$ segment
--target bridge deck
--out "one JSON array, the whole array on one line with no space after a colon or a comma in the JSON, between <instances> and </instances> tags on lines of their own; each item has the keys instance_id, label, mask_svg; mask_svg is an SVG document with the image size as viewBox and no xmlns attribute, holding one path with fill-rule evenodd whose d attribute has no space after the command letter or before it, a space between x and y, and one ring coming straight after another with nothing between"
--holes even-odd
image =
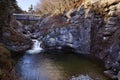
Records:
<instances>
[{"instance_id":1,"label":"bridge deck","mask_svg":"<svg viewBox=\"0 0 120 80\"><path fill-rule=\"evenodd\" d=\"M36 21L40 20L40 16L39 15L31 14L13 14L13 16L14 16L16 20L25 20Z\"/></svg>"}]
</instances>

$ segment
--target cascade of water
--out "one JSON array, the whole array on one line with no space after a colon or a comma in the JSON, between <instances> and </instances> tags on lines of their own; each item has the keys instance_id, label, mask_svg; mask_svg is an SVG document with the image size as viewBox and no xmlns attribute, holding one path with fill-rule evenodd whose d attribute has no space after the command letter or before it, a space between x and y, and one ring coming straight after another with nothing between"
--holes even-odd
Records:
<instances>
[{"instance_id":1,"label":"cascade of water","mask_svg":"<svg viewBox=\"0 0 120 80\"><path fill-rule=\"evenodd\" d=\"M43 50L40 46L41 42L35 39L32 39L33 43L33 45L32 49L26 51L26 53L31 54L35 54L39 53Z\"/></svg>"},{"instance_id":2,"label":"cascade of water","mask_svg":"<svg viewBox=\"0 0 120 80\"><path fill-rule=\"evenodd\" d=\"M40 46L41 42L37 41L39 40L34 39L32 40L34 44L32 49L40 49Z\"/></svg>"}]
</instances>

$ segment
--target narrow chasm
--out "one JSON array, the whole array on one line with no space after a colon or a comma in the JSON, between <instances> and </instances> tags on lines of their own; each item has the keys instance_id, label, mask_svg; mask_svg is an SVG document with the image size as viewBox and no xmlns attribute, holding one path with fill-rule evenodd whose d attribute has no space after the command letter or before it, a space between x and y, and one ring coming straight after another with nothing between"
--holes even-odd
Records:
<instances>
[{"instance_id":1,"label":"narrow chasm","mask_svg":"<svg viewBox=\"0 0 120 80\"><path fill-rule=\"evenodd\" d=\"M1 0L0 3L0 80L120 80L120 29L120 0L80 0L44 0L33 1L26 2L28 1L22 1L26 4L29 4L29 9L24 10L27 5L23 7L23 3L21 4L20 0Z\"/></svg>"}]
</instances>

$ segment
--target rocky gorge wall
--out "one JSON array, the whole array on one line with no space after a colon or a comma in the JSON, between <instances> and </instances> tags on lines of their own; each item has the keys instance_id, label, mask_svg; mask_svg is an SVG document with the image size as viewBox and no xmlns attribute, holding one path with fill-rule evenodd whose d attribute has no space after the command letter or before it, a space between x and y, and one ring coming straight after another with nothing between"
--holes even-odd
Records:
<instances>
[{"instance_id":1,"label":"rocky gorge wall","mask_svg":"<svg viewBox=\"0 0 120 80\"><path fill-rule=\"evenodd\" d=\"M120 79L120 37L120 10L120 0L83 0L79 7L73 8L68 11L64 12L63 14L55 15L48 15L42 16L39 22L38 22L34 25L22 25L17 21L13 20L15 19L10 20L10 23L3 28L1 32L2 32L0 39L2 43L4 43L9 50L20 52L18 51L23 51L31 47L32 43L30 39L32 38L36 38L42 41L42 45L41 45L44 49L48 49L53 50L53 49L62 50L74 51L75 52L85 54L90 54L94 55L99 58L105 62L105 66L108 71L108 75L114 75L110 77L113 78L118 78Z\"/></svg>"},{"instance_id":2,"label":"rocky gorge wall","mask_svg":"<svg viewBox=\"0 0 120 80\"><path fill-rule=\"evenodd\" d=\"M10 23L9 21L6 25L5 23L4 26L0 26L0 80L15 80L13 79L17 80L17 79L13 73L14 73L13 70L14 67L17 59L18 58L22 55L22 52L30 48L31 48L32 42L29 38L25 37L21 32L22 32L22 25L20 25L20 23L14 19L12 17L10 21ZM7 20L9 18L7 18L5 19L3 20L6 20L7 23ZM15 52L18 54L13 53Z\"/></svg>"},{"instance_id":3,"label":"rocky gorge wall","mask_svg":"<svg viewBox=\"0 0 120 80\"><path fill-rule=\"evenodd\" d=\"M5 44L6 47L13 51L20 51L25 50L29 48L30 48L31 45L29 44L33 42L29 40L31 39L27 39L21 32L22 32L22 25L20 25L20 23L13 18L12 15L14 13L19 13L23 11L18 7L17 2L16 0L1 0L0 3L0 9L1 7L0 12L0 42Z\"/></svg>"},{"instance_id":4,"label":"rocky gorge wall","mask_svg":"<svg viewBox=\"0 0 120 80\"><path fill-rule=\"evenodd\" d=\"M94 20L98 19L98 21L95 22L99 22L102 21L102 23L100 24L94 22L95 24L96 25L92 27L91 34L91 52L95 54L102 59L105 59L106 60L106 64L109 63L107 64L111 64L111 62L115 62L118 58L120 49L119 44L119 36L120 20L120 1L118 0L112 0L106 1L100 0L102 1L95 2L97 3L92 6L95 7L95 11L97 9L98 10L98 11L95 12L98 12L99 11L99 13L101 16L102 20L100 20L99 21L99 17L94 19ZM101 6L101 9L98 9L97 8L100 8Z\"/></svg>"},{"instance_id":5,"label":"rocky gorge wall","mask_svg":"<svg viewBox=\"0 0 120 80\"><path fill-rule=\"evenodd\" d=\"M30 38L25 37L22 32L23 31L22 27L23 25L18 21L16 21L11 15L11 20L10 21L7 25L3 27L1 31L2 33L0 39L1 37L0 41L5 44L8 49L12 51L18 52L22 52L30 48L31 48L32 44L32 40L31 42Z\"/></svg>"},{"instance_id":6,"label":"rocky gorge wall","mask_svg":"<svg viewBox=\"0 0 120 80\"><path fill-rule=\"evenodd\" d=\"M67 47L68 49L68 47L74 51L80 53L84 53L84 54L88 53L92 54L105 61L105 66L107 70L111 70L114 74L114 75L118 75L118 74L120 70L120 30L119 31L120 25L120 0L84 0L81 5L77 8L73 8L71 12L71 10L63 14L59 18L55 18L55 16L48 16L41 19L42 20L35 25L41 28L40 29L42 37L42 46L47 49L63 49Z\"/></svg>"},{"instance_id":7,"label":"rocky gorge wall","mask_svg":"<svg viewBox=\"0 0 120 80\"><path fill-rule=\"evenodd\" d=\"M12 71L15 65L16 60L13 57L17 58L20 57L21 54L15 54L12 52L18 52L20 53L31 47L32 43L32 41L26 37L21 33L22 31L22 25L12 17L12 14L13 12L18 13L23 11L17 6L17 4L16 0L0 0L0 80L17 80L13 74Z\"/></svg>"}]
</instances>

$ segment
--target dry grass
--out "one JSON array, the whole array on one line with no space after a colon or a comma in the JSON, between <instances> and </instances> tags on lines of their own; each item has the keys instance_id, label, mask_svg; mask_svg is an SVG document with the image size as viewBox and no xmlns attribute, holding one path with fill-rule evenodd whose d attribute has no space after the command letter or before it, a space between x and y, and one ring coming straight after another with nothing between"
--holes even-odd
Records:
<instances>
[{"instance_id":1,"label":"dry grass","mask_svg":"<svg viewBox=\"0 0 120 80\"><path fill-rule=\"evenodd\" d=\"M39 14L57 14L65 12L63 11L69 11L71 8L75 8L79 6L80 4L81 6L81 3L85 0L39 0L42 2L39 2L36 6L36 12Z\"/></svg>"}]
</instances>

